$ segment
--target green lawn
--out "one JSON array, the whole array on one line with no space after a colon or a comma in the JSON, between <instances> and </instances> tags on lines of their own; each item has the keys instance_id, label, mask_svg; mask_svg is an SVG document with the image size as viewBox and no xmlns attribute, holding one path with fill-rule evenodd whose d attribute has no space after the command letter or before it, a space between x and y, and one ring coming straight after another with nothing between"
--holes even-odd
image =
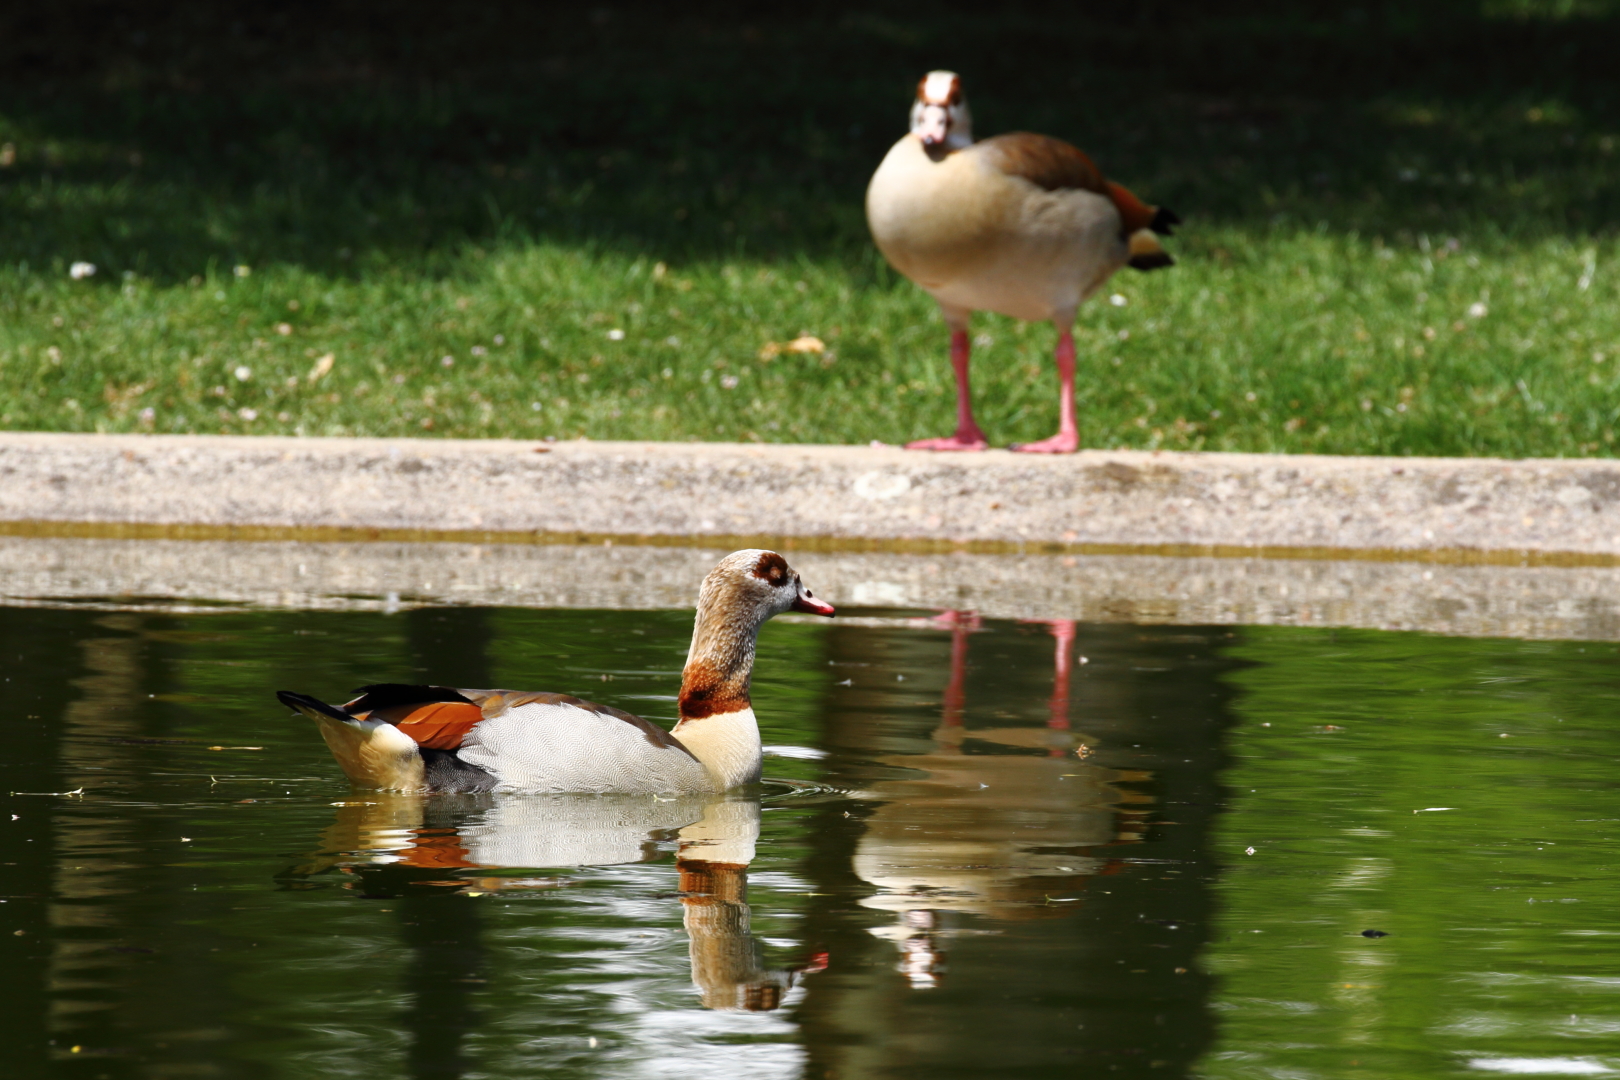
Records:
<instances>
[{"instance_id":1,"label":"green lawn","mask_svg":"<svg viewBox=\"0 0 1620 1080\"><path fill-rule=\"evenodd\" d=\"M1086 445L1332 453L1613 455L1620 416L1619 244L1620 88L1607 73L1620 48L1620 3L1609 0L1430 1L1310 15L1300 4L1152 4L1127 12L1033 5L1010 17L973 5L821 7L791 20L720 5L594 8L490 3L451 17L438 4L346 5L234 15L209 5L36 4L0 15L0 425L11 429L893 442L950 429L953 397L943 329L928 298L884 268L864 233L864 181L904 125L911 87L924 69L950 65L965 74L979 132L1038 129L1078 142L1116 178L1185 218L1170 272L1122 275L1080 314L1081 424ZM1049 435L1057 419L1051 328L979 316L976 377L982 422L997 443ZM760 354L804 332L824 340L827 352Z\"/></svg>"}]
</instances>

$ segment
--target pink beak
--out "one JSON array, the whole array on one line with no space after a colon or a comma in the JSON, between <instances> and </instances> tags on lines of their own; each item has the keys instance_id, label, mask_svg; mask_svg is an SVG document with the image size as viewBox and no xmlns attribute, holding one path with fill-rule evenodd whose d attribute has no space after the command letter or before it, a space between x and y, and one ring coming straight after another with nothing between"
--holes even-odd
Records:
<instances>
[{"instance_id":1,"label":"pink beak","mask_svg":"<svg viewBox=\"0 0 1620 1080\"><path fill-rule=\"evenodd\" d=\"M834 616L835 610L833 606L806 593L801 593L793 603L791 610L806 613L830 617Z\"/></svg>"}]
</instances>

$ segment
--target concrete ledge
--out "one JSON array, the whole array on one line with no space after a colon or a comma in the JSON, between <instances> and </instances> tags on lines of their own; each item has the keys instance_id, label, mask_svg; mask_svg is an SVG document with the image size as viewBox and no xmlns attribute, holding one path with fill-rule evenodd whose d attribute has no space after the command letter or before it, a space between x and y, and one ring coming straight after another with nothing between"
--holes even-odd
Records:
<instances>
[{"instance_id":1,"label":"concrete ledge","mask_svg":"<svg viewBox=\"0 0 1620 1080\"><path fill-rule=\"evenodd\" d=\"M909 554L798 551L791 558L815 591L840 606L842 616L892 617L941 609L973 609L987 617L1197 625L1272 625L1420 630L1451 635L1614 640L1620 637L1620 567L1465 565L1251 558L1172 558L1153 556ZM690 610L699 582L725 549L514 544L249 542L0 537L0 604L79 606L177 612L256 607L386 611L425 604Z\"/></svg>"},{"instance_id":2,"label":"concrete ledge","mask_svg":"<svg viewBox=\"0 0 1620 1080\"><path fill-rule=\"evenodd\" d=\"M997 451L971 455L930 455L880 447L627 443L342 439L0 433L0 521L400 532L720 538L725 537L985 545L1058 544L1080 553L1100 547L1416 553L1447 550L1612 556L1620 552L1620 462L1576 460L1402 459L1090 451L1066 457L1033 457Z\"/></svg>"}]
</instances>

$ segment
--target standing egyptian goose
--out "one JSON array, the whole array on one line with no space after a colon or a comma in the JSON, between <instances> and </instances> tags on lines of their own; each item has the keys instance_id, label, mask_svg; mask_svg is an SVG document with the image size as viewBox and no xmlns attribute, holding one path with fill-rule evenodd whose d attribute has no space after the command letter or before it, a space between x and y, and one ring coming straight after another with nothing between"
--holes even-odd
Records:
<instances>
[{"instance_id":1,"label":"standing egyptian goose","mask_svg":"<svg viewBox=\"0 0 1620 1080\"><path fill-rule=\"evenodd\" d=\"M1074 406L1075 349L1071 330L1077 308L1123 265L1150 271L1173 263L1153 234L1168 234L1179 219L1170 210L1148 206L1122 186L1108 181L1086 154L1059 139L1020 131L974 143L969 112L957 74L934 70L920 81L909 133L893 146L874 175L867 191L867 216L874 239L889 263L936 299L951 333L951 359L958 389L958 425L954 436L911 442L908 449L983 450L989 443L973 417L969 384L969 315L974 310L992 311L1025 320L1053 322L1059 331L1056 359L1060 380L1060 431L1049 439L1013 447L1026 452L1072 452L1080 446Z\"/></svg>"},{"instance_id":2,"label":"standing egyptian goose","mask_svg":"<svg viewBox=\"0 0 1620 1080\"><path fill-rule=\"evenodd\" d=\"M790 610L832 616L834 607L814 597L779 553L761 550L742 550L725 557L706 577L700 589L694 632L678 699L680 720L672 732L625 712L560 694L386 684L363 687L358 698L339 708L301 694L277 692L280 701L317 722L325 741L352 782L361 787L405 792L642 793L714 793L757 782L761 774L761 740L748 693L758 630L768 618Z\"/></svg>"}]
</instances>

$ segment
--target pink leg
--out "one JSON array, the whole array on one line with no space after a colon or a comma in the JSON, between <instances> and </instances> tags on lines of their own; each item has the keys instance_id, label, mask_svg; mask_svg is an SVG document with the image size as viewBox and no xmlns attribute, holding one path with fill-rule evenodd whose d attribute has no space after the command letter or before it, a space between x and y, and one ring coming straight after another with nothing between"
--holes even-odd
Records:
<instances>
[{"instance_id":1,"label":"pink leg","mask_svg":"<svg viewBox=\"0 0 1620 1080\"><path fill-rule=\"evenodd\" d=\"M988 443L973 417L968 372L970 353L969 337L966 329L952 329L950 351L958 394L958 423L956 433L950 437L919 440L908 443L906 449L944 451L981 451L987 449Z\"/></svg>"},{"instance_id":2,"label":"pink leg","mask_svg":"<svg viewBox=\"0 0 1620 1080\"><path fill-rule=\"evenodd\" d=\"M1074 398L1074 384L1076 356L1072 331L1066 329L1061 332L1055 355L1060 381L1060 426L1058 434L1041 441L1012 446L1013 450L1031 453L1071 453L1080 448Z\"/></svg>"}]
</instances>

